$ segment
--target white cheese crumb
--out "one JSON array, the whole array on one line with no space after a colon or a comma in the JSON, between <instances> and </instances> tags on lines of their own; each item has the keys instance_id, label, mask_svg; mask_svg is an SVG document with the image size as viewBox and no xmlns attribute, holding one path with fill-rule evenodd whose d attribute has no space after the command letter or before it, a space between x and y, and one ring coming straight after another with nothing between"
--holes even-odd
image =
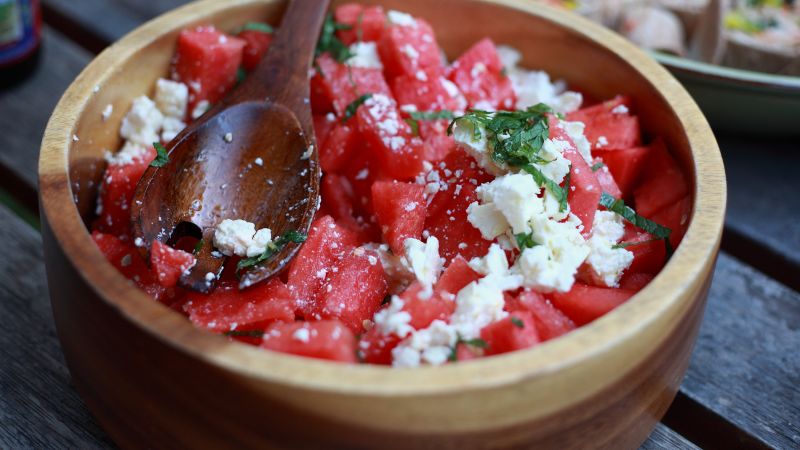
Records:
<instances>
[{"instance_id":1,"label":"white cheese crumb","mask_svg":"<svg viewBox=\"0 0 800 450\"><path fill-rule=\"evenodd\" d=\"M410 58L415 60L419 58L419 54L418 52L413 46L409 44L405 44L405 45L401 47L400 51Z\"/></svg>"},{"instance_id":2,"label":"white cheese crumb","mask_svg":"<svg viewBox=\"0 0 800 450\"><path fill-rule=\"evenodd\" d=\"M439 242L436 237L430 236L425 243L419 240L412 238L408 238L404 240L405 255L403 259L411 271L423 286L432 286L437 280L443 265L442 260L439 255Z\"/></svg>"},{"instance_id":3,"label":"white cheese crumb","mask_svg":"<svg viewBox=\"0 0 800 450\"><path fill-rule=\"evenodd\" d=\"M462 339L470 339L478 337L482 328L491 323L506 317L508 313L503 309L505 304L503 294L504 290L513 290L519 288L522 282L522 277L518 275L511 275L507 274L501 275L491 274L481 279L471 282L456 295L456 309L451 318L451 324L455 327Z\"/></svg>"},{"instance_id":4,"label":"white cheese crumb","mask_svg":"<svg viewBox=\"0 0 800 450\"><path fill-rule=\"evenodd\" d=\"M185 117L188 103L188 88L185 84L171 80L161 78L156 81L155 102L158 108L164 116L182 119Z\"/></svg>"},{"instance_id":5,"label":"white cheese crumb","mask_svg":"<svg viewBox=\"0 0 800 450\"><path fill-rule=\"evenodd\" d=\"M103 110L101 114L102 119L104 122L108 120L112 114L113 112L113 105L109 103L106 106Z\"/></svg>"},{"instance_id":6,"label":"white cheese crumb","mask_svg":"<svg viewBox=\"0 0 800 450\"><path fill-rule=\"evenodd\" d=\"M225 219L216 227L214 235L214 245L220 252L228 256L236 255L239 256L253 257L262 254L271 242L271 231L268 227L256 231L254 223L238 219L237 220Z\"/></svg>"},{"instance_id":7,"label":"white cheese crumb","mask_svg":"<svg viewBox=\"0 0 800 450\"><path fill-rule=\"evenodd\" d=\"M163 122L163 126L161 134L161 139L165 142L169 142L173 140L187 125L181 120L175 117L165 117Z\"/></svg>"},{"instance_id":8,"label":"white cheese crumb","mask_svg":"<svg viewBox=\"0 0 800 450\"><path fill-rule=\"evenodd\" d=\"M144 156L146 152L146 148L130 141L126 141L121 150L114 154L107 152L105 154L105 159L109 164L122 165L132 164L135 160L141 160Z\"/></svg>"},{"instance_id":9,"label":"white cheese crumb","mask_svg":"<svg viewBox=\"0 0 800 450\"><path fill-rule=\"evenodd\" d=\"M415 19L410 15L406 13L401 12L394 10L389 10L386 15L389 22L394 25L402 26L406 26L417 27L417 23Z\"/></svg>"},{"instance_id":10,"label":"white cheese crumb","mask_svg":"<svg viewBox=\"0 0 800 450\"><path fill-rule=\"evenodd\" d=\"M293 333L292 337L295 341L296 340L306 343L309 342L310 336L309 329L304 326L304 327L298 329Z\"/></svg>"},{"instance_id":11,"label":"white cheese crumb","mask_svg":"<svg viewBox=\"0 0 800 450\"><path fill-rule=\"evenodd\" d=\"M458 339L458 334L454 327L441 320L434 320L428 328L413 332L409 337L392 350L393 367L416 367L423 364L434 365L441 365L446 363Z\"/></svg>"},{"instance_id":12,"label":"white cheese crumb","mask_svg":"<svg viewBox=\"0 0 800 450\"><path fill-rule=\"evenodd\" d=\"M195 106L191 113L191 119L195 120L202 116L205 112L209 110L211 105L207 100L200 100Z\"/></svg>"},{"instance_id":13,"label":"white cheese crumb","mask_svg":"<svg viewBox=\"0 0 800 450\"><path fill-rule=\"evenodd\" d=\"M617 114L625 114L629 113L629 109L624 104L620 104L615 107L611 110L612 113Z\"/></svg>"},{"instance_id":14,"label":"white cheese crumb","mask_svg":"<svg viewBox=\"0 0 800 450\"><path fill-rule=\"evenodd\" d=\"M255 164L259 166L263 166L263 159L261 157L257 157L254 161L254 165Z\"/></svg>"},{"instance_id":15,"label":"white cheese crumb","mask_svg":"<svg viewBox=\"0 0 800 450\"><path fill-rule=\"evenodd\" d=\"M233 135L230 131L223 136L224 141L228 143L231 143L233 139Z\"/></svg>"},{"instance_id":16,"label":"white cheese crumb","mask_svg":"<svg viewBox=\"0 0 800 450\"><path fill-rule=\"evenodd\" d=\"M633 253L623 248L613 248L622 238L624 234L624 224L621 216L609 211L602 211L598 210L595 214L592 229L592 235L588 242L590 251L586 261L592 272L592 278L609 287L617 286L624 270L630 267L634 257Z\"/></svg>"},{"instance_id":17,"label":"white cheese crumb","mask_svg":"<svg viewBox=\"0 0 800 450\"><path fill-rule=\"evenodd\" d=\"M385 335L395 335L401 338L405 337L412 333L414 329L410 324L411 317L409 313L403 310L404 302L399 296L392 296L391 300L388 306L377 312L374 316L374 321L375 325L380 332Z\"/></svg>"},{"instance_id":18,"label":"white cheese crumb","mask_svg":"<svg viewBox=\"0 0 800 450\"><path fill-rule=\"evenodd\" d=\"M346 60L346 64L352 67L367 68L378 69L382 70L383 66L377 51L377 46L375 42L356 42L349 47L352 56Z\"/></svg>"},{"instance_id":19,"label":"white cheese crumb","mask_svg":"<svg viewBox=\"0 0 800 450\"><path fill-rule=\"evenodd\" d=\"M492 274L499 275L505 275L509 268L505 252L501 249L499 245L493 243L484 257L478 257L472 258L469 262L470 267L477 272L483 275L488 275Z\"/></svg>"},{"instance_id":20,"label":"white cheese crumb","mask_svg":"<svg viewBox=\"0 0 800 450\"><path fill-rule=\"evenodd\" d=\"M159 140L159 132L162 127L164 118L163 114L159 111L154 102L146 96L141 96L134 99L131 108L123 119L119 134L124 138L140 145L147 146L151 145Z\"/></svg>"}]
</instances>

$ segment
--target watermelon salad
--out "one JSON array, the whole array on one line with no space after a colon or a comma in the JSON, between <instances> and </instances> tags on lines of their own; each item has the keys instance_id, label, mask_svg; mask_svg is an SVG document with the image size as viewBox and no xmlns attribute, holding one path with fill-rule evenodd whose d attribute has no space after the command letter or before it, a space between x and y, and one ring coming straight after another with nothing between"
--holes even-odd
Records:
<instances>
[{"instance_id":1,"label":"watermelon salad","mask_svg":"<svg viewBox=\"0 0 800 450\"><path fill-rule=\"evenodd\" d=\"M373 6L347 4L337 7L326 19L309 79L319 160L322 168L321 204L309 232L292 231L279 236L236 217L224 218L213 236L216 255L227 258L223 272L206 274L216 287L208 294L181 289L179 277L194 266L197 242L185 237L170 245L155 241L145 252L146 243L132 239L129 207L137 182L148 165L161 166L169 157L162 147L245 77L269 49L273 28L254 21L229 34L208 25L181 31L170 73L156 83L153 96L135 98L121 125L122 149L106 155L108 163L100 190L91 236L106 258L133 283L156 300L188 317L197 326L264 349L342 362L413 367L479 358L532 347L594 321L634 296L660 271L684 234L692 208L690 186L663 139L642 135L634 99L625 95L594 102L543 72L520 67L521 53L484 37L450 62L439 47L432 26L422 18ZM240 290L237 277L289 241L304 242L286 271L267 281Z\"/></svg>"}]
</instances>

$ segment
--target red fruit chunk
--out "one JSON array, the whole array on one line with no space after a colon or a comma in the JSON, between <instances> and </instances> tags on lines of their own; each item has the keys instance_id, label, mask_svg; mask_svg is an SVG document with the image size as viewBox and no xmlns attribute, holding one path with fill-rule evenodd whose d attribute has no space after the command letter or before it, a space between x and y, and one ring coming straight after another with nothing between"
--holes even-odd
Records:
<instances>
[{"instance_id":1,"label":"red fruit chunk","mask_svg":"<svg viewBox=\"0 0 800 450\"><path fill-rule=\"evenodd\" d=\"M313 124L318 148L322 149L328 136L333 128L339 123L333 114L313 114Z\"/></svg>"},{"instance_id":2,"label":"red fruit chunk","mask_svg":"<svg viewBox=\"0 0 800 450\"><path fill-rule=\"evenodd\" d=\"M627 149L602 150L600 149L593 151L593 155L601 158L613 176L614 180L619 188L622 198L629 198L633 192L633 190L641 176L643 168L646 164L650 149L649 147L636 147Z\"/></svg>"},{"instance_id":3,"label":"red fruit chunk","mask_svg":"<svg viewBox=\"0 0 800 450\"><path fill-rule=\"evenodd\" d=\"M662 209L650 218L657 223L670 229L671 231L669 240L673 248L676 248L681 241L688 227L689 219L691 214L692 204L690 196L687 196L672 205Z\"/></svg>"},{"instance_id":4,"label":"red fruit chunk","mask_svg":"<svg viewBox=\"0 0 800 450\"><path fill-rule=\"evenodd\" d=\"M577 325L582 326L600 317L626 301L636 293L633 291L622 289L590 286L576 282L570 291L565 293L555 292L549 295L552 304L561 311Z\"/></svg>"},{"instance_id":5,"label":"red fruit chunk","mask_svg":"<svg viewBox=\"0 0 800 450\"><path fill-rule=\"evenodd\" d=\"M349 67L335 61L329 54L324 54L315 59L318 71L314 78L321 77L315 81L312 78L312 84L317 83L323 94L333 106L333 109L339 117L343 117L348 106L363 94L383 94L388 97L392 95L389 87L384 78L383 73L379 69L355 67Z\"/></svg>"},{"instance_id":6,"label":"red fruit chunk","mask_svg":"<svg viewBox=\"0 0 800 450\"><path fill-rule=\"evenodd\" d=\"M379 54L384 66L384 72L389 79L403 75L409 75L413 76L420 70L431 70L435 71L441 68L441 57L439 48L436 42L435 35L430 25L422 19L417 18L414 25L400 25L394 24L385 29L378 45Z\"/></svg>"},{"instance_id":7,"label":"red fruit chunk","mask_svg":"<svg viewBox=\"0 0 800 450\"><path fill-rule=\"evenodd\" d=\"M343 324L337 320L325 320L313 322L276 323L267 329L260 347L270 350L302 356L351 363L357 362L356 354L357 342L353 333Z\"/></svg>"},{"instance_id":8,"label":"red fruit chunk","mask_svg":"<svg viewBox=\"0 0 800 450\"><path fill-rule=\"evenodd\" d=\"M450 67L448 76L461 90L468 101L470 107L481 109L496 109L509 110L514 108L515 102L515 94L510 79L502 73L503 66L497 54L496 48L492 40L488 38L484 38L459 57Z\"/></svg>"},{"instance_id":9,"label":"red fruit chunk","mask_svg":"<svg viewBox=\"0 0 800 450\"><path fill-rule=\"evenodd\" d=\"M540 341L533 316L530 312L524 311L516 311L511 313L509 317L485 326L480 333L480 337L486 342L487 346L485 350L487 356L505 353L530 347L536 344Z\"/></svg>"},{"instance_id":10,"label":"red fruit chunk","mask_svg":"<svg viewBox=\"0 0 800 450\"><path fill-rule=\"evenodd\" d=\"M258 64L266 53L273 37L271 33L254 30L246 30L239 33L238 37L245 41L242 58L242 66L249 71L253 70Z\"/></svg>"},{"instance_id":11,"label":"red fruit chunk","mask_svg":"<svg viewBox=\"0 0 800 450\"><path fill-rule=\"evenodd\" d=\"M187 293L183 309L195 325L217 332L223 332L239 329L262 329L269 323L276 321L294 321L294 303L286 286L276 277L267 282L258 284L241 291L236 283L220 283L215 290L208 294L191 291Z\"/></svg>"},{"instance_id":12,"label":"red fruit chunk","mask_svg":"<svg viewBox=\"0 0 800 450\"><path fill-rule=\"evenodd\" d=\"M452 294L456 294L468 284L481 278L481 275L476 272L468 265L467 260L460 256L456 256L443 272L440 277L435 286L435 290L442 293L446 292Z\"/></svg>"},{"instance_id":13,"label":"red fruit chunk","mask_svg":"<svg viewBox=\"0 0 800 450\"><path fill-rule=\"evenodd\" d=\"M584 133L592 146L592 151L604 149L625 149L639 146L641 141L638 117L630 115L631 99L625 96L618 96L613 99L567 114L567 120L583 122L586 127Z\"/></svg>"},{"instance_id":14,"label":"red fruit chunk","mask_svg":"<svg viewBox=\"0 0 800 450\"><path fill-rule=\"evenodd\" d=\"M563 129L557 126L550 126L550 139L566 141L570 146L563 151L563 156L571 162L570 180L570 187L568 193L568 200L571 212L581 220L584 227L583 234L588 236L591 232L593 224L595 213L598 208L599 200L602 193L600 184L595 173L580 154L572 141Z\"/></svg>"},{"instance_id":15,"label":"red fruit chunk","mask_svg":"<svg viewBox=\"0 0 800 450\"><path fill-rule=\"evenodd\" d=\"M337 265L336 270L329 273L326 285L320 292L320 298L319 315L324 319L334 318L339 320L346 326L355 333L362 333L364 321L372 318L387 293L388 287L382 264L375 253L359 248L351 253Z\"/></svg>"},{"instance_id":16,"label":"red fruit chunk","mask_svg":"<svg viewBox=\"0 0 800 450\"><path fill-rule=\"evenodd\" d=\"M196 261L194 256L190 253L180 250L174 249L158 241L154 241L150 253L150 264L160 284L165 287L174 287L177 283L181 275L195 265Z\"/></svg>"},{"instance_id":17,"label":"red fruit chunk","mask_svg":"<svg viewBox=\"0 0 800 450\"><path fill-rule=\"evenodd\" d=\"M372 205L371 192L372 184L377 181L392 180L392 177L385 173L377 160L377 156L371 152L372 149L367 147L362 143L356 151L349 164L343 169L343 173L347 178L352 186L354 194L354 206L356 213L374 222L377 230L377 224L376 220L372 220L374 213Z\"/></svg>"},{"instance_id":18,"label":"red fruit chunk","mask_svg":"<svg viewBox=\"0 0 800 450\"><path fill-rule=\"evenodd\" d=\"M428 134L424 139L424 159L432 163L438 162L442 160L457 147L453 137L442 134ZM422 126L419 131L422 135Z\"/></svg>"},{"instance_id":19,"label":"red fruit chunk","mask_svg":"<svg viewBox=\"0 0 800 450\"><path fill-rule=\"evenodd\" d=\"M372 197L373 207L384 238L394 253L402 256L405 252L403 242L408 238L419 239L422 233L425 219L426 205L424 195L424 186L412 183L406 183L379 181L372 184Z\"/></svg>"},{"instance_id":20,"label":"red fruit chunk","mask_svg":"<svg viewBox=\"0 0 800 450\"><path fill-rule=\"evenodd\" d=\"M575 324L563 313L554 307L552 303L536 292L528 290L524 290L515 298L507 299L506 304L506 309L511 312L516 311L528 311L533 315L538 334L542 341L546 341L562 335L576 328Z\"/></svg>"},{"instance_id":21,"label":"red fruit chunk","mask_svg":"<svg viewBox=\"0 0 800 450\"><path fill-rule=\"evenodd\" d=\"M367 147L374 156L381 170L395 179L402 180L410 179L422 171L423 154L424 148L421 139L412 135L409 125L401 119L394 101L389 97L381 95L374 95L358 109L356 114L359 132Z\"/></svg>"},{"instance_id":22,"label":"red fruit chunk","mask_svg":"<svg viewBox=\"0 0 800 450\"><path fill-rule=\"evenodd\" d=\"M689 193L689 186L679 166L669 153L663 141L657 140L651 146L650 157L642 175L642 182L634 191L634 202L637 213L645 217L651 217L660 210L676 203Z\"/></svg>"},{"instance_id":23,"label":"red fruit chunk","mask_svg":"<svg viewBox=\"0 0 800 450\"><path fill-rule=\"evenodd\" d=\"M439 189L429 203L424 230L438 238L440 254L445 260L445 266L459 254L468 259L473 257L486 255L491 242L483 239L479 230L467 220L467 209L470 204L477 201L476 188L481 184L491 180L491 176L477 166L472 158L459 148L449 154L435 169L436 177L440 180Z\"/></svg>"},{"instance_id":24,"label":"red fruit chunk","mask_svg":"<svg viewBox=\"0 0 800 450\"><path fill-rule=\"evenodd\" d=\"M173 78L187 84L189 88L189 112L200 100L205 100L212 104L218 101L235 84L237 71L242 61L243 49L246 43L244 40L228 35L217 30L212 26L200 26L195 28L182 30L178 38L177 47L172 69Z\"/></svg>"},{"instance_id":25,"label":"red fruit chunk","mask_svg":"<svg viewBox=\"0 0 800 450\"><path fill-rule=\"evenodd\" d=\"M474 348L467 344L463 343L459 343L456 347L456 361L466 361L478 358L479 356Z\"/></svg>"},{"instance_id":26,"label":"red fruit chunk","mask_svg":"<svg viewBox=\"0 0 800 450\"><path fill-rule=\"evenodd\" d=\"M646 286L654 277L654 275L645 273L635 273L628 271L620 280L620 288L637 292Z\"/></svg>"},{"instance_id":27,"label":"red fruit chunk","mask_svg":"<svg viewBox=\"0 0 800 450\"><path fill-rule=\"evenodd\" d=\"M297 304L299 312L304 316L311 317L318 301L321 297L320 292L326 279L327 274L345 258L357 244L357 239L351 232L336 224L331 216L323 216L312 224L306 241L302 246L293 260L289 270L287 284Z\"/></svg>"},{"instance_id":28,"label":"red fruit chunk","mask_svg":"<svg viewBox=\"0 0 800 450\"><path fill-rule=\"evenodd\" d=\"M93 229L105 233L111 234L126 241L131 234L130 223L130 207L136 186L140 178L151 162L155 159L156 153L154 148L148 147L141 156L133 159L129 164L110 164L105 171L100 188L100 203L101 211L99 216L93 224Z\"/></svg>"},{"instance_id":29,"label":"red fruit chunk","mask_svg":"<svg viewBox=\"0 0 800 450\"><path fill-rule=\"evenodd\" d=\"M420 71L416 74L399 76L392 81L392 90L399 105L414 105L418 111L439 111L443 110L456 111L464 111L467 106L467 100L459 90L457 86L436 71Z\"/></svg>"},{"instance_id":30,"label":"red fruit chunk","mask_svg":"<svg viewBox=\"0 0 800 450\"><path fill-rule=\"evenodd\" d=\"M402 310L408 312L411 318L409 325L418 330L426 328L435 320L440 320L447 321L449 317L454 311L456 306L452 294L441 292L436 289L431 293L425 293L422 285L415 282L406 289L400 296L404 303Z\"/></svg>"},{"instance_id":31,"label":"red fruit chunk","mask_svg":"<svg viewBox=\"0 0 800 450\"><path fill-rule=\"evenodd\" d=\"M321 149L319 155L321 168L325 172L337 172L344 168L357 151L359 138L358 133L353 127L345 124L338 123L333 126L324 143L318 147Z\"/></svg>"},{"instance_id":32,"label":"red fruit chunk","mask_svg":"<svg viewBox=\"0 0 800 450\"><path fill-rule=\"evenodd\" d=\"M174 299L174 291L163 287L159 284L155 275L149 268L145 260L134 245L128 241L123 241L113 235L105 234L94 231L92 237L99 249L110 263L126 278L133 281L135 285L160 302L168 304Z\"/></svg>"},{"instance_id":33,"label":"red fruit chunk","mask_svg":"<svg viewBox=\"0 0 800 450\"><path fill-rule=\"evenodd\" d=\"M608 193L616 198L622 198L622 193L609 169L605 166L604 166L592 171L594 172L602 192ZM602 163L602 159L598 162Z\"/></svg>"},{"instance_id":34,"label":"red fruit chunk","mask_svg":"<svg viewBox=\"0 0 800 450\"><path fill-rule=\"evenodd\" d=\"M659 239L653 240L654 236L638 229L626 223L625 235L623 237L623 243L640 242L640 244L626 246L626 249L630 251L634 254L634 259L631 265L627 270L629 272L638 272L652 274L657 274L665 264L666 260L666 249L664 241Z\"/></svg>"},{"instance_id":35,"label":"red fruit chunk","mask_svg":"<svg viewBox=\"0 0 800 450\"><path fill-rule=\"evenodd\" d=\"M328 173L322 179L321 184L322 206L335 220L337 224L353 232L357 238L357 243L363 243L375 241L379 238L380 234L376 227L371 226L371 224L365 222L363 218L356 215L354 207L355 195L352 186L346 177L331 173Z\"/></svg>"},{"instance_id":36,"label":"red fruit chunk","mask_svg":"<svg viewBox=\"0 0 800 450\"><path fill-rule=\"evenodd\" d=\"M359 353L362 361L370 364L391 365L392 361L392 349L396 347L402 339L394 334L385 335L376 327L374 327L362 336L359 345Z\"/></svg>"},{"instance_id":37,"label":"red fruit chunk","mask_svg":"<svg viewBox=\"0 0 800 450\"><path fill-rule=\"evenodd\" d=\"M382 6L365 6L353 3L347 3L337 7L334 12L334 18L336 22L343 24L350 25L350 29L337 31L337 35L340 40L348 46L359 40L366 42L378 41L381 37L386 19Z\"/></svg>"}]
</instances>

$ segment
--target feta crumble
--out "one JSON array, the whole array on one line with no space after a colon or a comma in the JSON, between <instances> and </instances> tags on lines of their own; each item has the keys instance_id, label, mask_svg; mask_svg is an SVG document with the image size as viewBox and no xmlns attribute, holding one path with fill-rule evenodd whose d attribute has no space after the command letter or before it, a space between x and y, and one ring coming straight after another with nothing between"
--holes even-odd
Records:
<instances>
[{"instance_id":1,"label":"feta crumble","mask_svg":"<svg viewBox=\"0 0 800 450\"><path fill-rule=\"evenodd\" d=\"M409 14L401 12L394 10L389 10L386 15L388 22L393 25L404 26L417 27L417 23L415 19Z\"/></svg>"},{"instance_id":2,"label":"feta crumble","mask_svg":"<svg viewBox=\"0 0 800 450\"><path fill-rule=\"evenodd\" d=\"M412 238L407 238L404 242L405 255L403 259L410 270L415 276L418 281L424 286L430 287L436 282L443 267L443 262L439 255L439 242L436 237L430 236L425 243L419 240Z\"/></svg>"},{"instance_id":3,"label":"feta crumble","mask_svg":"<svg viewBox=\"0 0 800 450\"><path fill-rule=\"evenodd\" d=\"M417 367L423 364L434 365L440 365L445 364L458 340L456 329L442 320L434 320L429 327L414 332L392 350L393 367Z\"/></svg>"},{"instance_id":4,"label":"feta crumble","mask_svg":"<svg viewBox=\"0 0 800 450\"><path fill-rule=\"evenodd\" d=\"M164 116L181 119L185 117L188 103L188 88L184 83L161 78L156 81L155 102L158 108Z\"/></svg>"},{"instance_id":5,"label":"feta crumble","mask_svg":"<svg viewBox=\"0 0 800 450\"><path fill-rule=\"evenodd\" d=\"M362 68L384 69L377 51L377 46L375 42L356 42L349 47L352 56L345 61L348 66Z\"/></svg>"},{"instance_id":6,"label":"feta crumble","mask_svg":"<svg viewBox=\"0 0 800 450\"><path fill-rule=\"evenodd\" d=\"M124 118L120 130L120 135L124 138L142 146L150 146L154 142L159 141L159 132L163 125L164 117L151 99L145 96L141 96L134 99L131 108Z\"/></svg>"},{"instance_id":7,"label":"feta crumble","mask_svg":"<svg viewBox=\"0 0 800 450\"><path fill-rule=\"evenodd\" d=\"M592 235L588 242L590 250L586 262L592 272L591 277L609 287L617 287L624 270L632 264L634 256L632 252L623 248L613 248L622 238L624 234L624 224L621 216L609 211L602 211L598 210L595 214L592 229Z\"/></svg>"},{"instance_id":8,"label":"feta crumble","mask_svg":"<svg viewBox=\"0 0 800 450\"><path fill-rule=\"evenodd\" d=\"M267 247L272 241L271 230L268 228L263 228L256 231L254 223L238 219L237 220L225 219L216 227L214 235L214 246L223 254L229 256L235 255L245 257L252 257L257 256L266 251Z\"/></svg>"}]
</instances>

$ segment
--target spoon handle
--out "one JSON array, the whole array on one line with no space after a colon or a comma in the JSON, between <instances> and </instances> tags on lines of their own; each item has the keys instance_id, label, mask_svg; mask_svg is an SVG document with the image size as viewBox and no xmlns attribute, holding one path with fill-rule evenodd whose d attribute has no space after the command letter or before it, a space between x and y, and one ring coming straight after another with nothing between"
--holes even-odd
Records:
<instances>
[{"instance_id":1,"label":"spoon handle","mask_svg":"<svg viewBox=\"0 0 800 450\"><path fill-rule=\"evenodd\" d=\"M310 98L309 74L321 28L331 0L290 0L279 28L276 32L266 56L247 78L239 90L228 100L229 104L261 98L284 106L296 114L301 124L311 124L309 96Z\"/></svg>"}]
</instances>

